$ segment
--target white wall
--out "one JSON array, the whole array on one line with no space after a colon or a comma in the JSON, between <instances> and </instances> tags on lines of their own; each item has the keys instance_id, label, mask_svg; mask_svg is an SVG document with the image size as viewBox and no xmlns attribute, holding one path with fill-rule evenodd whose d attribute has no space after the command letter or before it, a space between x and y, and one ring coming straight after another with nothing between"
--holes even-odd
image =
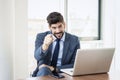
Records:
<instances>
[{"instance_id":1,"label":"white wall","mask_svg":"<svg viewBox=\"0 0 120 80\"><path fill-rule=\"evenodd\" d=\"M115 13L116 21L116 39L115 37L116 41L115 39L116 43L116 47L115 45L116 49L116 69L120 71L120 0L115 0L116 2L116 7L115 5L116 10L115 8L116 12L115 10L116 14Z\"/></svg>"},{"instance_id":2,"label":"white wall","mask_svg":"<svg viewBox=\"0 0 120 80\"><path fill-rule=\"evenodd\" d=\"M102 17L101 15L102 22L101 20L102 25L101 23L102 27L101 26L102 29L102 35L103 43L105 47L115 47L115 25L116 27L115 18L115 1L113 0L102 0Z\"/></svg>"},{"instance_id":3,"label":"white wall","mask_svg":"<svg viewBox=\"0 0 120 80\"><path fill-rule=\"evenodd\" d=\"M102 10L103 10L102 13L102 34L103 42L106 48L107 47L115 47L115 53L113 63L115 70L120 71L120 62L119 64L120 58L120 34L119 36L120 32L120 14L119 16L120 12L120 4L119 6L120 0L102 0L102 5L103 3Z\"/></svg>"},{"instance_id":4,"label":"white wall","mask_svg":"<svg viewBox=\"0 0 120 80\"><path fill-rule=\"evenodd\" d=\"M10 18L11 14L9 13L11 13L10 9L11 5L9 3L11 2L8 0L0 0L0 80L12 80L12 74L10 73L13 73L12 68L12 56L10 44L10 26L11 28Z\"/></svg>"},{"instance_id":5,"label":"white wall","mask_svg":"<svg viewBox=\"0 0 120 80\"><path fill-rule=\"evenodd\" d=\"M27 44L27 38L28 40L27 31L27 0L14 0L14 7L15 5L14 13L15 11L14 15L15 17L14 21L15 25L13 28L13 32L14 32L12 36L13 36L13 42L14 40L13 45L14 43L13 48L13 60L14 76L14 80L24 78L26 78L28 74L28 64L27 60L28 62L27 54L28 56L27 47L28 47Z\"/></svg>"},{"instance_id":6,"label":"white wall","mask_svg":"<svg viewBox=\"0 0 120 80\"><path fill-rule=\"evenodd\" d=\"M28 75L27 53L27 0L0 0L0 80L15 80L23 78L23 79L27 77Z\"/></svg>"}]
</instances>

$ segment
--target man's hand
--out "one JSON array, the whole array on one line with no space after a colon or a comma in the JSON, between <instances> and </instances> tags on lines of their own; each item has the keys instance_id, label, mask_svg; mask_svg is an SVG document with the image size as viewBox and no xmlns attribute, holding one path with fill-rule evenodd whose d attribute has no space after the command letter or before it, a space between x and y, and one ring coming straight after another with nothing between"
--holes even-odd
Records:
<instances>
[{"instance_id":1,"label":"man's hand","mask_svg":"<svg viewBox=\"0 0 120 80\"><path fill-rule=\"evenodd\" d=\"M45 37L42 47L43 50L46 51L51 43L53 42L53 39L52 34L49 34L46 36Z\"/></svg>"},{"instance_id":2,"label":"man's hand","mask_svg":"<svg viewBox=\"0 0 120 80\"><path fill-rule=\"evenodd\" d=\"M50 69L52 72L54 69L54 67L44 64L40 65L39 68L40 70L42 67L46 67Z\"/></svg>"}]
</instances>

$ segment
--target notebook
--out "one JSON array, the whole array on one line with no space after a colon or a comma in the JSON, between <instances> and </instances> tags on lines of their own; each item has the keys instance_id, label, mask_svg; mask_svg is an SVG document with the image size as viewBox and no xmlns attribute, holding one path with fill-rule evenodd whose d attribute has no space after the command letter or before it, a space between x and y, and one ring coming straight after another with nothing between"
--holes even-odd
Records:
<instances>
[{"instance_id":1,"label":"notebook","mask_svg":"<svg viewBox=\"0 0 120 80\"><path fill-rule=\"evenodd\" d=\"M110 67L112 60L115 48L98 48L94 49L78 49L76 55L74 66L73 68L63 69L61 69L61 71L68 74L72 76L82 75L91 74L101 73L105 73L109 72Z\"/></svg>"}]
</instances>

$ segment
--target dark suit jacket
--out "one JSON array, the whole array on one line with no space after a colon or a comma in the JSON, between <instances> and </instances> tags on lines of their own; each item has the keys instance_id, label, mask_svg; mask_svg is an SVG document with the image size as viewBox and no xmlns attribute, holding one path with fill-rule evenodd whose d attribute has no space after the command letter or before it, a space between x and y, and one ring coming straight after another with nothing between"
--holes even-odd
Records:
<instances>
[{"instance_id":1,"label":"dark suit jacket","mask_svg":"<svg viewBox=\"0 0 120 80\"><path fill-rule=\"evenodd\" d=\"M76 54L77 49L81 48L80 47L80 44L78 39L79 38L74 35L72 35L70 34L65 32L66 36L65 34L65 40L64 44L63 53L62 57L61 66L58 66L59 69L68 68L72 68L73 67ZM42 51L41 46L43 43L44 39L47 34L51 34L50 33L49 31L46 32L37 34L37 37L35 43L35 52L34 56L37 61L37 67L35 71L34 71L32 76L35 77L39 69L38 70L39 65L44 64L50 65L51 64L51 60L52 48L52 43L49 47L48 49L44 54Z\"/></svg>"}]
</instances>

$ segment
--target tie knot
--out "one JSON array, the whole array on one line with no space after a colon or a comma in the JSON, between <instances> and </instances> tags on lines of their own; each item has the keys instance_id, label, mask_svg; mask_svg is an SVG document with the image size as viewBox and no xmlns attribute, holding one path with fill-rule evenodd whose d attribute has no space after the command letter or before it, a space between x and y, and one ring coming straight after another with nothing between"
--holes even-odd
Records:
<instances>
[{"instance_id":1,"label":"tie knot","mask_svg":"<svg viewBox=\"0 0 120 80\"><path fill-rule=\"evenodd\" d=\"M59 40L61 39L56 39L57 42L61 41Z\"/></svg>"}]
</instances>

